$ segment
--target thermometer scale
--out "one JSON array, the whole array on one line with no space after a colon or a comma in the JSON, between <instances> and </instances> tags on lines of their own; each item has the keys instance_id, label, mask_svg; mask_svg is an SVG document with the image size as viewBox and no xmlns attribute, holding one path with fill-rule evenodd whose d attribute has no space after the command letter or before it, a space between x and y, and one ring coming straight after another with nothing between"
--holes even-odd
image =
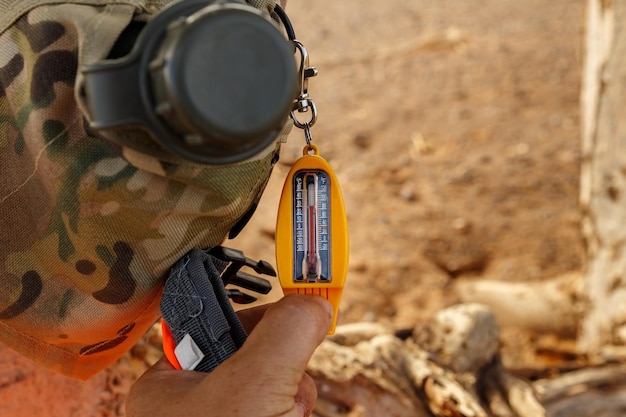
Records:
<instances>
[{"instance_id":1,"label":"thermometer scale","mask_svg":"<svg viewBox=\"0 0 626 417\"><path fill-rule=\"evenodd\" d=\"M331 279L329 266L330 262L329 237L328 223L330 218L328 203L328 175L323 171L318 170L314 171L301 171L294 176L296 212L294 219L294 227L296 231L296 246L294 264L295 269L294 274L295 280L309 282L329 282Z\"/></svg>"},{"instance_id":2,"label":"thermometer scale","mask_svg":"<svg viewBox=\"0 0 626 417\"><path fill-rule=\"evenodd\" d=\"M327 299L332 305L335 313L333 324L328 334L334 333L339 305L347 271L349 247L345 206L336 176L325 159L320 156L318 148L314 145L307 145L304 149L303 155L291 168L284 185L278 212L276 240L278 276L285 294L295 293L320 296Z\"/></svg>"}]
</instances>

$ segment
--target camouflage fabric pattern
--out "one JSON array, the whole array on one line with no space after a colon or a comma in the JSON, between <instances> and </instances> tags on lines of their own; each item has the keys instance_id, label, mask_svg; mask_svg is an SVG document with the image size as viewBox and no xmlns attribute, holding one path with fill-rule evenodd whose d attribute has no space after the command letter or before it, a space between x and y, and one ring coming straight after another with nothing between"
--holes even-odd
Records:
<instances>
[{"instance_id":1,"label":"camouflage fabric pattern","mask_svg":"<svg viewBox=\"0 0 626 417\"><path fill-rule=\"evenodd\" d=\"M86 379L124 354L157 319L162 280L169 267L191 248L218 245L261 195L278 154L278 143L252 159L227 166L205 166L182 161L163 161L122 146L90 130L78 105L77 70L86 60L103 58L119 33L134 16L157 11L127 4L99 6L78 3L37 6L16 18L0 37L0 341L39 363L71 376ZM254 6L272 7L273 2L257 1ZM88 40L92 39L92 50L86 51Z\"/></svg>"}]
</instances>

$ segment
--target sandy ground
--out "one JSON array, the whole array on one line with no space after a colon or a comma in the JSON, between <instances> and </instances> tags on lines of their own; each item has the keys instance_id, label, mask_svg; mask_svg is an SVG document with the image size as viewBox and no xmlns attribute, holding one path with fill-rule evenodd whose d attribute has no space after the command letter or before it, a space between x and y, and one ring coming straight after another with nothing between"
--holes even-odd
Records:
<instances>
[{"instance_id":1,"label":"sandy ground","mask_svg":"<svg viewBox=\"0 0 626 417\"><path fill-rule=\"evenodd\" d=\"M350 222L351 260L340 322L377 321L399 329L422 323L438 310L459 300L451 288L455 280L494 279L509 281L537 281L581 269L584 261L578 206L580 147L579 124L579 93L582 62L583 2L571 0L540 1L490 0L467 2L458 0L420 1L317 0L313 2L290 0L288 9L298 37L310 51L312 65L319 67L319 76L310 81L310 94L319 108L319 121L313 129L314 141L334 168L342 184ZM0 416L122 416L124 395L135 376L159 353L148 341L111 368L84 384L33 367L6 349L0 350ZM284 149L272 180L251 225L230 246L242 249L250 256L273 261L274 216L283 179L305 143L301 131L294 131ZM513 367L532 366L536 340L530 335L506 330L503 344L506 364ZM281 295L275 291L263 303Z\"/></svg>"}]
</instances>

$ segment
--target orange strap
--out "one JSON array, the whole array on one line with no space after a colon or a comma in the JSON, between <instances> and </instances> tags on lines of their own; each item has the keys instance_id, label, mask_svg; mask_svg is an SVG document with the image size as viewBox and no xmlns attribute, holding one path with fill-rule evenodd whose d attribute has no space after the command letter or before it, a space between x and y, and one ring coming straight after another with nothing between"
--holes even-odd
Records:
<instances>
[{"instance_id":1,"label":"orange strap","mask_svg":"<svg viewBox=\"0 0 626 417\"><path fill-rule=\"evenodd\" d=\"M165 356L173 367L178 370L181 370L182 368L176 356L175 351L176 345L173 338L170 330L165 321L166 320L161 321L163 344L163 348Z\"/></svg>"}]
</instances>

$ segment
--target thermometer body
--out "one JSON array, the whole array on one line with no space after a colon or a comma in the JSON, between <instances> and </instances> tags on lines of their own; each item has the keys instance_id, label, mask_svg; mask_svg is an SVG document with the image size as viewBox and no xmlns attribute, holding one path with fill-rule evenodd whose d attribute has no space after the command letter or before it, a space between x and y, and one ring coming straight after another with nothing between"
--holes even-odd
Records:
<instances>
[{"instance_id":1,"label":"thermometer body","mask_svg":"<svg viewBox=\"0 0 626 417\"><path fill-rule=\"evenodd\" d=\"M277 272L284 294L295 293L320 296L327 299L333 306L335 312L333 324L329 334L334 333L339 305L347 271L349 247L345 207L337 179L326 160L319 156L316 147L313 155L307 153L305 147L305 155L296 162L289 173L284 185L278 212L276 240Z\"/></svg>"}]
</instances>

